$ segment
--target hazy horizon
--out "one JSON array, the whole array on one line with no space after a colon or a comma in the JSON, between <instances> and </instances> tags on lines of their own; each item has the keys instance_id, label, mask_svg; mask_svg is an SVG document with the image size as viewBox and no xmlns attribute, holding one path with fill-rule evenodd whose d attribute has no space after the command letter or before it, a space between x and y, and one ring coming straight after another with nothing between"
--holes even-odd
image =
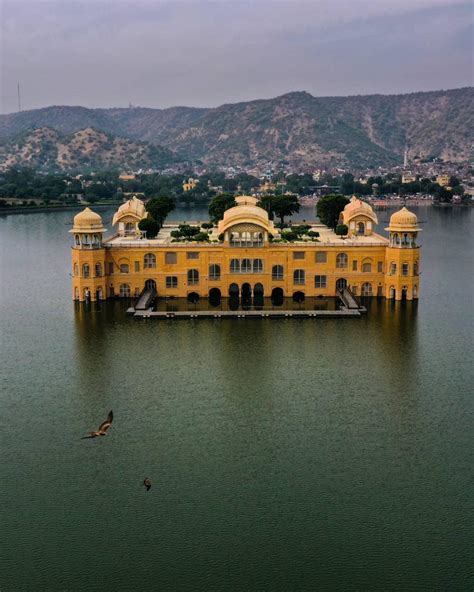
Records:
<instances>
[{"instance_id":1,"label":"hazy horizon","mask_svg":"<svg viewBox=\"0 0 474 592\"><path fill-rule=\"evenodd\" d=\"M213 0L139 1L72 0L66 3L55 0L0 0L2 35L0 58L1 82L1 113L17 112L17 82L21 87L22 111L51 106L82 106L88 108L126 108L130 102L135 106L160 109L178 106L210 108L225 104L271 98L303 89L317 97L402 94L472 87L472 7L470 2L442 0L318 0L254 0Z\"/></svg>"},{"instance_id":2,"label":"hazy horizon","mask_svg":"<svg viewBox=\"0 0 474 592\"><path fill-rule=\"evenodd\" d=\"M323 95L314 95L308 91L300 90L290 91L274 97L248 99L244 101L230 101L213 106L178 105L172 105L161 107L137 105L132 105L132 108L158 110L162 110L180 108L203 109L212 109L227 105L242 103L270 100L289 94L303 93L307 93L316 98L345 98L362 96L366 97L373 96L391 96L427 93L446 92L462 90L474 87L471 86L465 86L463 87L434 89L423 91L413 91L405 93L375 93L367 94ZM81 108L93 110L126 109L131 107L128 105L92 106L88 106L77 104L52 104L30 109L22 109L21 112L27 112L37 110L52 108ZM13 115L18 113L17 110L0 114L1 115Z\"/></svg>"}]
</instances>

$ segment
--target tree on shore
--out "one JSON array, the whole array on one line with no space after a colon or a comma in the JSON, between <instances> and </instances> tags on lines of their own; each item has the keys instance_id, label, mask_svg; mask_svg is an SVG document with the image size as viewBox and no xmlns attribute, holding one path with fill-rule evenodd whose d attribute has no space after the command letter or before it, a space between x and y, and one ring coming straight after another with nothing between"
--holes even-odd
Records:
<instances>
[{"instance_id":1,"label":"tree on shore","mask_svg":"<svg viewBox=\"0 0 474 592\"><path fill-rule=\"evenodd\" d=\"M322 223L333 230L337 227L340 213L349 202L347 198L339 194L332 194L321 197L317 204L316 211L317 215Z\"/></svg>"}]
</instances>

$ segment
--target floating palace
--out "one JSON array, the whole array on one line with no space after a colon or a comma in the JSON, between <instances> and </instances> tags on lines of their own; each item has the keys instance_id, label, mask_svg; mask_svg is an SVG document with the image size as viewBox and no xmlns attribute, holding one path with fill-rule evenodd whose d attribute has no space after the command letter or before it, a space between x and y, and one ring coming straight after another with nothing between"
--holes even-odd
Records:
<instances>
[{"instance_id":1,"label":"floating palace","mask_svg":"<svg viewBox=\"0 0 474 592\"><path fill-rule=\"evenodd\" d=\"M225 211L222 219L210 232L208 242L177 241L170 235L179 223L165 223L156 238L149 239L138 229L139 221L148 216L143 202L135 197L120 206L113 218L114 235L104 240L105 229L100 215L87 208L74 217L72 256L72 295L74 300L102 300L115 297L138 298L147 290L161 297L191 299L236 296L262 296L303 298L334 297L348 288L355 296L413 300L419 298L420 248L417 244L418 226L417 216L404 207L391 216L386 237L375 232L377 217L370 205L353 196L340 215L340 223L348 226L348 236L343 238L322 224L311 224L312 230L319 233L319 237L307 237L291 242L282 240L280 230L274 226L266 210L258 206L256 197L240 196L236 198L237 205Z\"/></svg>"}]
</instances>

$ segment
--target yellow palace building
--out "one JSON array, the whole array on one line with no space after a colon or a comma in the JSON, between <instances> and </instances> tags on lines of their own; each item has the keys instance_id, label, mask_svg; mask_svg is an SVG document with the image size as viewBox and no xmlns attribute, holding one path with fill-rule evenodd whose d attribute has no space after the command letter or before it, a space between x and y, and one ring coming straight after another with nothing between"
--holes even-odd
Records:
<instances>
[{"instance_id":1,"label":"yellow palace building","mask_svg":"<svg viewBox=\"0 0 474 592\"><path fill-rule=\"evenodd\" d=\"M96 300L114 297L138 297L144 289L154 289L159 297L202 298L238 295L253 296L293 297L300 300L309 297L334 297L347 286L357 296L376 296L399 300L419 298L420 248L417 244L418 226L417 216L404 207L391 216L388 228L388 238L375 232L378 217L368 204L354 197L341 213L340 222L348 226L348 236L342 238L322 224L312 224L312 230L320 236L306 236L294 242L287 242L254 197L242 196L236 198L237 205L227 210L217 226L210 231L209 242L181 242L172 238L171 233L179 223L164 225L155 239L147 239L137 226L147 215L143 202L134 197L120 206L113 218L114 235L104 240L105 229L100 215L87 208L74 217L72 257L72 295L75 300Z\"/></svg>"}]
</instances>

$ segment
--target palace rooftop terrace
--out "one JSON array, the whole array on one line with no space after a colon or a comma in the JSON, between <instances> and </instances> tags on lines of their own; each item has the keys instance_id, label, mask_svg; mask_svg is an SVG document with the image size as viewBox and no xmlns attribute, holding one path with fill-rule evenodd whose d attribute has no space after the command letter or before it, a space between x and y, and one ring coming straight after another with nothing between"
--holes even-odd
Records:
<instances>
[{"instance_id":1,"label":"palace rooftop terrace","mask_svg":"<svg viewBox=\"0 0 474 592\"><path fill-rule=\"evenodd\" d=\"M179 225L184 223L194 226L200 226L200 222L190 221L182 222L178 221L164 224L156 238L152 239L116 235L104 241L104 245L108 247L135 248L142 248L172 246L177 248L206 247L212 248L219 244L223 244L218 238L218 231L216 227L209 231L210 242L185 241L173 239L171 232L178 229ZM341 246L384 246L388 245L388 239L376 233L369 236L356 235L349 238L343 238L336 235L334 231L317 222L303 222L311 226L311 230L319 233L319 237L315 239L295 240L290 243L277 238L270 243L273 247L293 245L298 246ZM240 245L249 248L256 248L264 245Z\"/></svg>"}]
</instances>

